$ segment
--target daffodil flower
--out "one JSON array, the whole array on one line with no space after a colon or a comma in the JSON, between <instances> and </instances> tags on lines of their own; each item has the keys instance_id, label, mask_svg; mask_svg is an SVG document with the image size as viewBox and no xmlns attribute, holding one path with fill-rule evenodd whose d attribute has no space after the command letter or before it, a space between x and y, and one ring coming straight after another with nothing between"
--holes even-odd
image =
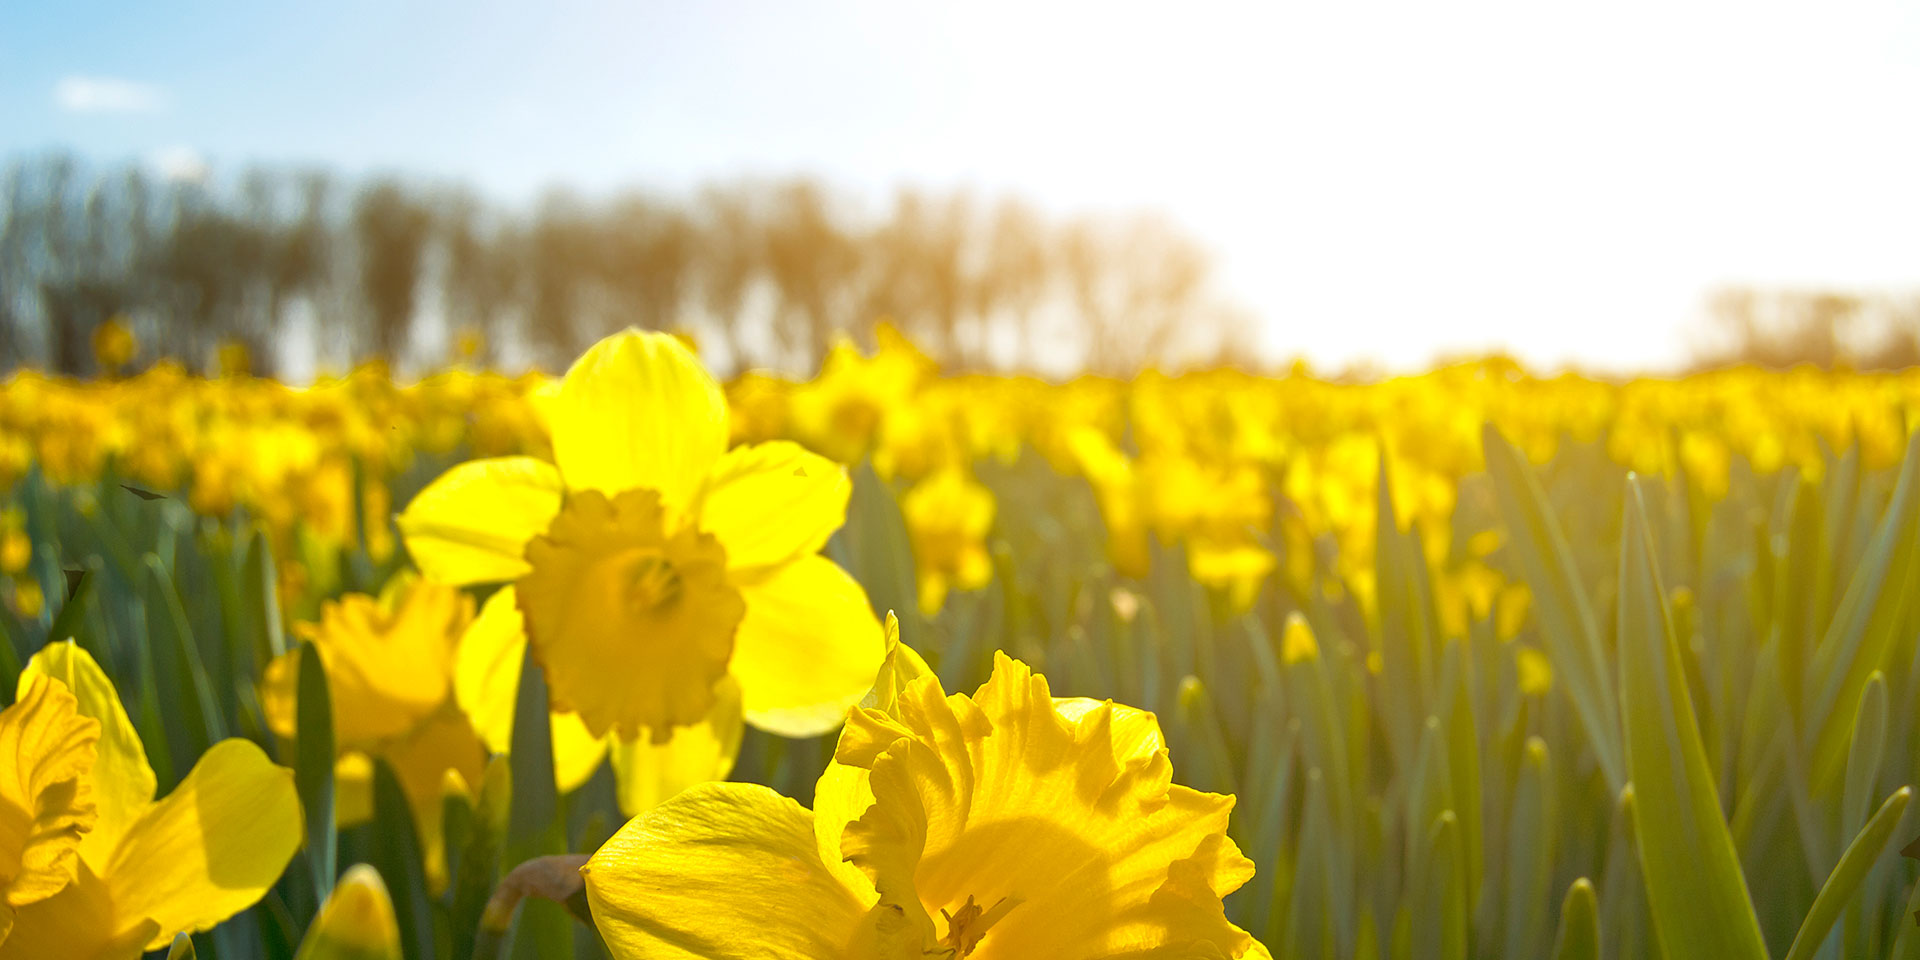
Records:
<instances>
[{"instance_id":1,"label":"daffodil flower","mask_svg":"<svg viewBox=\"0 0 1920 960\"><path fill-rule=\"evenodd\" d=\"M671 957L729 960L765 957L918 960L925 958L1266 958L1266 949L1225 919L1220 898L1251 878L1253 866L1224 834L1233 799L1171 784L1167 751L1153 715L1109 702L1051 698L1045 679L999 653L992 678L973 695L947 696L915 656L896 653L876 688L874 704L853 712L809 811L761 786L735 783L704 783L634 819L582 868L594 918L613 954L622 960Z\"/></svg>"},{"instance_id":2,"label":"daffodil flower","mask_svg":"<svg viewBox=\"0 0 1920 960\"><path fill-rule=\"evenodd\" d=\"M24 729L63 731L58 737L42 732L23 756L63 741L61 767L11 784L46 783L45 776L61 775L76 801L91 797L92 824L77 835L77 856L59 862L72 879L55 894L27 903L8 892L15 911L10 932L0 944L0 960L43 960L52 956L80 960L134 960L147 950L165 947L176 933L204 931L257 902L278 879L302 841L302 818L291 770L274 764L251 742L234 738L212 745L173 792L156 801L156 780L140 741L110 681L87 652L70 643L56 643L37 652L20 677L17 706L0 717L0 743ZM7 717L22 707L27 715L72 712L85 719L96 740L92 759L77 744L86 737L67 722L11 724ZM47 823L72 823L43 790L37 811L56 817ZM44 866L49 859L38 853L31 860ZM70 832L56 832L64 844Z\"/></svg>"},{"instance_id":3,"label":"daffodil flower","mask_svg":"<svg viewBox=\"0 0 1920 960\"><path fill-rule=\"evenodd\" d=\"M507 456L457 465L419 493L398 520L412 556L429 578L456 585L508 582L485 606L461 648L457 693L490 743L502 748L522 651L528 646L545 671L557 740L573 744L556 765L592 768L610 735L626 808L637 809L687 780L723 776L730 767L740 719L781 736L812 736L831 730L869 687L883 655L880 628L857 581L817 552L843 520L851 487L842 468L789 442L727 448L728 410L720 388L683 344L670 336L629 330L602 340L577 361L545 402L555 462Z\"/></svg>"},{"instance_id":4,"label":"daffodil flower","mask_svg":"<svg viewBox=\"0 0 1920 960\"><path fill-rule=\"evenodd\" d=\"M336 749L337 821L346 826L371 817L372 757L388 762L407 797L423 847L429 884L438 891L447 881L442 817L444 792L450 782L462 789L477 786L489 751L453 696L456 647L474 617L473 599L458 589L410 575L401 575L377 597L352 593L323 605L319 621L295 624L296 635L313 643L326 670ZM292 650L269 663L260 692L267 726L284 738L296 735L299 654Z\"/></svg>"},{"instance_id":5,"label":"daffodil flower","mask_svg":"<svg viewBox=\"0 0 1920 960\"><path fill-rule=\"evenodd\" d=\"M901 508L911 537L918 573L919 604L922 612L930 617L940 611L950 589L973 590L984 586L992 579L993 567L985 542L993 523L996 505L993 494L959 468L938 471L911 488L902 499Z\"/></svg>"}]
</instances>

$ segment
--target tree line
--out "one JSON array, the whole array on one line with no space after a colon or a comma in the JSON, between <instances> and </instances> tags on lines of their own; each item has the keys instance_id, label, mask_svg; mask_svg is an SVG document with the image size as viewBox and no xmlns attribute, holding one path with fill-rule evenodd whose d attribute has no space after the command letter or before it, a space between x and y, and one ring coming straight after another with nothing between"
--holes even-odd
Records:
<instances>
[{"instance_id":1,"label":"tree line","mask_svg":"<svg viewBox=\"0 0 1920 960\"><path fill-rule=\"evenodd\" d=\"M1920 364L1920 294L1872 293L1831 289L1729 287L1716 291L1709 299L1708 342L1696 348L1695 367L1704 368L1741 364L1780 369L1802 364L1859 370L1898 370Z\"/></svg>"},{"instance_id":2,"label":"tree line","mask_svg":"<svg viewBox=\"0 0 1920 960\"><path fill-rule=\"evenodd\" d=\"M1243 357L1251 324L1213 294L1207 253L1166 220L1149 215L1050 217L1018 199L903 189L878 214L810 179L736 180L678 196L635 189L597 198L557 189L522 207L490 202L468 187L396 177L348 179L320 170L258 168L213 181L165 181L136 166L94 170L70 155L50 154L12 161L0 186L0 370L29 365L80 376L95 372L90 340L97 325L116 317L131 326L149 360L164 354L204 369L222 344L244 344L255 374L270 375L296 327L330 366L380 358L403 369L428 369L446 358L429 347L470 331L484 347L478 363L558 367L606 332L627 325L692 333L717 368L810 370L840 336L870 343L875 325L886 319L951 369L1082 369L1125 374L1150 363Z\"/></svg>"}]
</instances>

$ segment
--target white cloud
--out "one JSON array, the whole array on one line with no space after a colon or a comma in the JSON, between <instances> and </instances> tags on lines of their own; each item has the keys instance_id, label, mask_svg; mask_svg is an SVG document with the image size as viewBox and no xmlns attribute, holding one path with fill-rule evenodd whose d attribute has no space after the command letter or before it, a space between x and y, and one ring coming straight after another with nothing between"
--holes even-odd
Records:
<instances>
[{"instance_id":1,"label":"white cloud","mask_svg":"<svg viewBox=\"0 0 1920 960\"><path fill-rule=\"evenodd\" d=\"M163 110L168 102L165 93L158 87L117 78L70 75L59 80L54 89L54 101L60 109L73 113L154 113Z\"/></svg>"},{"instance_id":2,"label":"white cloud","mask_svg":"<svg viewBox=\"0 0 1920 960\"><path fill-rule=\"evenodd\" d=\"M206 160L197 150L185 145L173 145L153 152L148 158L148 162L163 179L172 182L203 182L208 176L211 170Z\"/></svg>"}]
</instances>

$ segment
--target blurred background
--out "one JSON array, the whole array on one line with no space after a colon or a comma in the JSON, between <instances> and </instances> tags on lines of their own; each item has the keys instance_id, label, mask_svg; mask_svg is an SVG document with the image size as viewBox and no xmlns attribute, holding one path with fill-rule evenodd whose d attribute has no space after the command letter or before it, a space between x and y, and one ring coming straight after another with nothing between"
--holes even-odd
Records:
<instances>
[{"instance_id":1,"label":"blurred background","mask_svg":"<svg viewBox=\"0 0 1920 960\"><path fill-rule=\"evenodd\" d=\"M561 365L604 332L628 324L689 332L715 369L810 372L837 336L864 342L888 319L949 368L1106 373L1218 363L1368 377L1489 351L1599 374L1662 373L1738 361L1888 367L1920 360L1920 4L1625 3L1590 9L1519 3L1264 5L753 3L136 3L132 1L0 5L0 366L92 373L96 326L121 316L149 353L212 369L222 343L241 343L251 371L297 380L373 358L414 373L454 360L509 368Z\"/></svg>"}]
</instances>

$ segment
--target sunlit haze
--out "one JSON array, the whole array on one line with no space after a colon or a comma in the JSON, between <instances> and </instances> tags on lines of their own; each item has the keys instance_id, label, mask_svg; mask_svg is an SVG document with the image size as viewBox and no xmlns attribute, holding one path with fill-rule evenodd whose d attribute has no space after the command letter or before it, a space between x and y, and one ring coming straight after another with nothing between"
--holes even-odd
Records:
<instances>
[{"instance_id":1,"label":"sunlit haze","mask_svg":"<svg viewBox=\"0 0 1920 960\"><path fill-rule=\"evenodd\" d=\"M66 147L97 163L136 159L171 177L232 171L249 162L308 163L464 180L516 203L557 182L590 191L635 183L676 191L739 175L813 174L879 210L901 183L1022 195L1051 212L1148 209L1164 212L1216 256L1218 290L1259 318L1264 353L1333 367L1367 359L1400 370L1463 352L1505 348L1536 364L1611 369L1676 367L1704 335L1706 295L1725 284L1907 291L1920 286L1920 16L1914 4L1317 4L1258 10L1207 4L655 4L414 4L72 3L10 5L0 24L0 155Z\"/></svg>"}]
</instances>

